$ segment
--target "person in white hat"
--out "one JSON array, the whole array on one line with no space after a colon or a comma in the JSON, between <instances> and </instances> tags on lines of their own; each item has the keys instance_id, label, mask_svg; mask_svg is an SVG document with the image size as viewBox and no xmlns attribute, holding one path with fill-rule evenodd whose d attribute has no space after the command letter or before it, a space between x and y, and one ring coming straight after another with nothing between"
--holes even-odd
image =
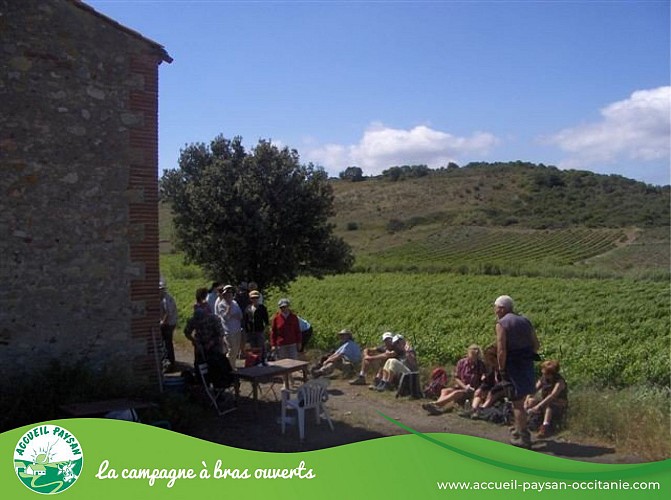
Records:
<instances>
[{"instance_id":1,"label":"person in white hat","mask_svg":"<svg viewBox=\"0 0 671 500\"><path fill-rule=\"evenodd\" d=\"M392 343L396 356L389 358L385 363L382 369L382 376L380 381L377 385L371 386L368 388L381 392L390 389L398 380L402 374L417 371L418 364L414 348L402 335L398 334L392 338Z\"/></svg>"},{"instance_id":2,"label":"person in white hat","mask_svg":"<svg viewBox=\"0 0 671 500\"><path fill-rule=\"evenodd\" d=\"M302 340L298 318L290 309L290 301L286 298L281 298L278 303L279 310L275 314L271 320L270 339L271 348L278 359L298 359L298 353Z\"/></svg>"},{"instance_id":3,"label":"person in white hat","mask_svg":"<svg viewBox=\"0 0 671 500\"><path fill-rule=\"evenodd\" d=\"M390 358L395 357L397 354L393 347L393 341L394 333L388 331L382 334L382 344L376 347L364 349L363 358L359 375L348 383L352 385L367 385L365 374L370 368L375 367L376 375L373 386L379 384L382 375L381 368L384 363Z\"/></svg>"}]
</instances>

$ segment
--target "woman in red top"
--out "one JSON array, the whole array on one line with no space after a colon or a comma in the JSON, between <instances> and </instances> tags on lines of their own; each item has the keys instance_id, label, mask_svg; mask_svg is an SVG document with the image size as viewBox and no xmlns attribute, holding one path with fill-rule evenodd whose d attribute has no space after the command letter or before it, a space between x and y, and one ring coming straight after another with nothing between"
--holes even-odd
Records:
<instances>
[{"instance_id":1,"label":"woman in red top","mask_svg":"<svg viewBox=\"0 0 671 500\"><path fill-rule=\"evenodd\" d=\"M277 359L297 359L301 343L301 335L298 318L289 308L290 304L289 299L283 298L278 302L279 310L273 317L271 324L270 340L271 348L275 353Z\"/></svg>"}]
</instances>

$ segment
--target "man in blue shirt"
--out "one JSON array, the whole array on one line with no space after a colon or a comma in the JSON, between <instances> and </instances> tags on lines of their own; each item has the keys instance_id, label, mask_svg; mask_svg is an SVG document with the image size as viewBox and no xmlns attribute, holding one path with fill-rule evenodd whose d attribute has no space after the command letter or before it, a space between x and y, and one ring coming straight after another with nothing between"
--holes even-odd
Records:
<instances>
[{"instance_id":1,"label":"man in blue shirt","mask_svg":"<svg viewBox=\"0 0 671 500\"><path fill-rule=\"evenodd\" d=\"M322 360L321 365L313 369L312 373L315 378L332 374L336 368L342 370L343 372L347 371L351 372L354 366L361 361L361 351L359 346L353 339L353 335L350 330L344 329L338 333L340 344L336 351Z\"/></svg>"}]
</instances>

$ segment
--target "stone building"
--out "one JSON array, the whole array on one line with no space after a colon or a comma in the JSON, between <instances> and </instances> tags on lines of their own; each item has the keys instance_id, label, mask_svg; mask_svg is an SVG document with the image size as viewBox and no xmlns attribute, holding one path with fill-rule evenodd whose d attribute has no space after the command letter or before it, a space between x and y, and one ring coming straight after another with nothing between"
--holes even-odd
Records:
<instances>
[{"instance_id":1,"label":"stone building","mask_svg":"<svg viewBox=\"0 0 671 500\"><path fill-rule=\"evenodd\" d=\"M0 381L6 383L16 376L24 377L56 360L64 364L83 364L97 371L133 376L152 385L158 380L151 332L158 326L159 303L158 224L158 65L172 60L162 46L119 24L77 0L0 0L0 259Z\"/></svg>"}]
</instances>

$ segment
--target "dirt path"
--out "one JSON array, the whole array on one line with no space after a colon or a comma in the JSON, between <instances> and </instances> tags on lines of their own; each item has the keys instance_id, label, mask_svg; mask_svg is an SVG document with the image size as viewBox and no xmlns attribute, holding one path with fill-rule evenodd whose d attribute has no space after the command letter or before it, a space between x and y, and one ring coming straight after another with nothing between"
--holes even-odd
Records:
<instances>
[{"instance_id":1,"label":"dirt path","mask_svg":"<svg viewBox=\"0 0 671 500\"><path fill-rule=\"evenodd\" d=\"M427 400L411 400L407 398L396 398L393 392L380 393L369 390L367 386L350 386L347 380L333 378L329 386L327 407L336 430L332 433L326 421L317 426L311 418L307 421L305 442L301 444L298 439L296 425L288 426L286 435L281 435L279 421L280 407L268 385L255 413L250 397L251 387L244 381L241 386L241 399L237 410L223 417L208 414L189 429L180 431L202 439L239 448L273 452L290 452L320 449L387 436L399 435L408 433L379 414L382 413L417 431L424 432L443 432L476 436L500 442L508 442L509 434L508 427L482 421L473 421L452 413L429 417L420 405ZM611 463L636 463L646 461L639 457L617 453L614 448L594 443L569 441L562 433L544 440L534 440L533 449L540 452L577 460ZM178 349L178 359L185 360L190 356L184 349ZM278 398L282 384L277 384L274 388Z\"/></svg>"}]
</instances>

